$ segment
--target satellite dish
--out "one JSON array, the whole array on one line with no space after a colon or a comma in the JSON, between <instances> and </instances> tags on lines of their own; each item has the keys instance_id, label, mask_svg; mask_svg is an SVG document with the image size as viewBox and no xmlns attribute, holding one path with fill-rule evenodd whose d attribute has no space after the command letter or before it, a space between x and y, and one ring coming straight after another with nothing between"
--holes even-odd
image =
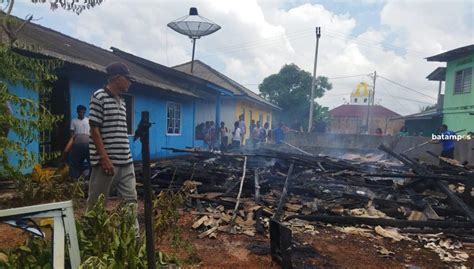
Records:
<instances>
[{"instance_id":1,"label":"satellite dish","mask_svg":"<svg viewBox=\"0 0 474 269\"><path fill-rule=\"evenodd\" d=\"M209 35L221 29L221 27L215 23L203 17L198 14L197 8L193 7L189 10L189 15L184 16L173 21L167 24L168 27L181 34L188 36L193 41L193 45L191 67L191 74L193 71L193 65L195 50L195 46L196 40L203 36Z\"/></svg>"}]
</instances>

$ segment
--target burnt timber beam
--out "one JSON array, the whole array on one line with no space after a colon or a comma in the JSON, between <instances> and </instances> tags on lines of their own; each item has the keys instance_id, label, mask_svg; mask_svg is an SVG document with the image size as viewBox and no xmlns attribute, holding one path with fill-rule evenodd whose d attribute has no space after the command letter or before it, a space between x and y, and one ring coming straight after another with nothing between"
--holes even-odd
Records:
<instances>
[{"instance_id":1,"label":"burnt timber beam","mask_svg":"<svg viewBox=\"0 0 474 269\"><path fill-rule=\"evenodd\" d=\"M465 183L469 182L469 178L460 177L456 177L440 175L429 175L407 174L399 174L377 173L372 173L366 174L360 173L362 174L357 174L358 176L367 177L376 177L397 178L406 178L425 179L446 180L446 181L451 182L458 182Z\"/></svg>"},{"instance_id":2,"label":"burnt timber beam","mask_svg":"<svg viewBox=\"0 0 474 269\"><path fill-rule=\"evenodd\" d=\"M458 196L452 191L450 189L444 182L431 180L432 184L433 184L439 189L446 194L452 203L454 205L463 211L465 215L469 220L472 223L474 223L474 213L473 209L469 206ZM433 175L433 172L426 170L426 174L431 175ZM415 161L411 160L410 159L410 158L406 156L402 156L404 157L410 161L413 162ZM414 164L418 166L420 165L416 164Z\"/></svg>"},{"instance_id":3,"label":"burnt timber beam","mask_svg":"<svg viewBox=\"0 0 474 269\"><path fill-rule=\"evenodd\" d=\"M464 203L464 201L460 198L454 193L453 193L445 183L440 181L437 181L433 183L446 194L453 203L455 205L460 208L469 219L470 223L474 223L474 213L472 209L468 205Z\"/></svg>"},{"instance_id":4,"label":"burnt timber beam","mask_svg":"<svg viewBox=\"0 0 474 269\"><path fill-rule=\"evenodd\" d=\"M349 225L362 224L375 226L376 225L384 226L401 227L413 227L422 228L426 227L439 228L459 228L470 229L474 228L474 224L469 222L462 222L448 221L444 220L440 221L428 220L430 221L415 221L395 219L375 218L362 217L344 216L318 215L294 215L284 219L287 221L293 219L298 219L310 221L314 221L337 224L344 224Z\"/></svg>"},{"instance_id":5,"label":"burnt timber beam","mask_svg":"<svg viewBox=\"0 0 474 269\"><path fill-rule=\"evenodd\" d=\"M395 158L410 168L414 171L420 173L418 172L423 172L425 171L420 171L419 167L415 165L409 160L408 160L404 157L394 152L383 144L382 144L377 147L377 149L378 149L385 152L391 156Z\"/></svg>"},{"instance_id":6,"label":"burnt timber beam","mask_svg":"<svg viewBox=\"0 0 474 269\"><path fill-rule=\"evenodd\" d=\"M288 188L289 182L291 179L294 167L294 163L291 163L289 168L285 182L280 199L277 209L274 215L273 219L277 221L280 221L282 217L283 207L286 201L286 197L288 192Z\"/></svg>"},{"instance_id":7,"label":"burnt timber beam","mask_svg":"<svg viewBox=\"0 0 474 269\"><path fill-rule=\"evenodd\" d=\"M465 215L471 223L474 223L474 212L469 206L465 204L463 200L450 190L448 186L446 186L444 182L438 181L430 180L434 185L447 195L452 203L463 211ZM412 168L415 173L425 175L433 175L433 172L430 171L423 167L407 156L402 154L398 154L387 148L385 145L382 144L377 148L387 153L401 161L403 163Z\"/></svg>"}]
</instances>

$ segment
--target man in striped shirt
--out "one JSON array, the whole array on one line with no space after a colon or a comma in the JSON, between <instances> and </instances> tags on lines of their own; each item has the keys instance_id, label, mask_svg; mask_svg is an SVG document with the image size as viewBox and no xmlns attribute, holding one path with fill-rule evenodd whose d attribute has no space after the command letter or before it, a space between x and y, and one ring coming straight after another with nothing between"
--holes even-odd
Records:
<instances>
[{"instance_id":1,"label":"man in striped shirt","mask_svg":"<svg viewBox=\"0 0 474 269\"><path fill-rule=\"evenodd\" d=\"M122 63L112 63L106 69L108 82L105 87L96 91L92 96L90 102L90 109L89 122L91 129L91 134L89 144L90 156L90 160L92 167L91 176L89 184L89 192L87 204L87 208L90 209L95 205L100 194L102 194L107 198L111 187L115 186L120 197L127 203L137 203L136 182L133 163L131 155L127 131L126 108L124 99L120 97L120 94L127 92L131 83L130 73L127 66Z\"/></svg>"}]
</instances>

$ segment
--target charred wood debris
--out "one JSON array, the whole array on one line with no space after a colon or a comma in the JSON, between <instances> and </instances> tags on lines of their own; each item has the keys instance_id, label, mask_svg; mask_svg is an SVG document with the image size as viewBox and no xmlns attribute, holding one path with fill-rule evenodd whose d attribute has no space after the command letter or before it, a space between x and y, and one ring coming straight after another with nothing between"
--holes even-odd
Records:
<instances>
[{"instance_id":1,"label":"charred wood debris","mask_svg":"<svg viewBox=\"0 0 474 269\"><path fill-rule=\"evenodd\" d=\"M469 256L463 249L463 244L474 245L474 169L451 160L439 157L431 152L426 153L440 160L440 165L429 165L403 154L396 153L383 144L378 147L379 152L364 155L348 154L339 158L310 154L291 145L277 148L263 148L224 153L192 149L165 148L176 153L186 153L186 157L152 163L152 185L155 192L168 189L177 190L186 182L192 182L196 188L187 204L195 218L192 228L199 232L199 238L218 238L220 232L243 234L253 237L258 233L271 238L271 248L264 252L280 262L284 268L292 268L290 249L294 252L306 244L292 239L291 233L318 236L317 227L328 226L345 233L357 234L370 237L377 235L396 241L407 240L420 243L424 247L437 252L442 261L460 263L467 261ZM140 180L140 167L136 167L137 175ZM380 255L390 255L386 249Z\"/></svg>"}]
</instances>

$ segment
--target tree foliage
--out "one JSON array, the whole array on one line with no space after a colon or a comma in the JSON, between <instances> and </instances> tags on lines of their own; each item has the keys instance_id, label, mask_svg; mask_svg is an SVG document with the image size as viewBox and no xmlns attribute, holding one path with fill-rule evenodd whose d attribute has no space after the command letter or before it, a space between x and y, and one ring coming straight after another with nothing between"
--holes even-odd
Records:
<instances>
[{"instance_id":1,"label":"tree foliage","mask_svg":"<svg viewBox=\"0 0 474 269\"><path fill-rule=\"evenodd\" d=\"M312 77L310 73L303 70L293 63L282 67L279 73L271 75L265 78L259 86L260 95L266 99L276 104L282 108L280 116L280 120L286 123L300 122L304 125L306 124L309 116L310 100ZM320 76L316 78L315 98L319 98L323 96L325 92L330 90L332 86L327 77ZM314 116L315 120L327 120L328 108L315 103Z\"/></svg>"},{"instance_id":2,"label":"tree foliage","mask_svg":"<svg viewBox=\"0 0 474 269\"><path fill-rule=\"evenodd\" d=\"M51 92L51 85L57 79L55 71L61 66L61 61L42 58L35 54L36 48L32 45L25 45L18 41L18 35L25 25L32 21L33 15L22 21L11 16L15 0L6 0L4 4L4 13L0 15L0 23L1 27L0 38L0 160L0 178L9 178L18 179L22 177L21 171L25 168L32 167L34 163L39 162L42 158L36 151L30 152L27 146L34 141L40 142L42 134L54 128L55 124L61 120L62 116L52 115L48 109L46 104ZM76 0L50 0L52 10L60 8L73 11L78 14L84 10L101 4L104 0L85 0L80 2ZM14 93L13 88L24 88L27 94L19 96ZM19 162L15 165L9 161L16 155ZM45 0L30 0L34 3L45 3ZM16 139L12 139L12 133L16 134Z\"/></svg>"},{"instance_id":3,"label":"tree foliage","mask_svg":"<svg viewBox=\"0 0 474 269\"><path fill-rule=\"evenodd\" d=\"M60 61L33 58L21 54L18 49L2 44L0 47L0 105L2 113L0 115L0 126L16 134L17 140L10 139L4 134L0 136L0 175L4 178L13 178L17 177L20 170L27 167L31 167L41 159L38 153L28 151L27 145L35 141L41 141L41 134L46 131L52 129L56 123L60 121L63 117L51 114L46 105L47 96L51 93L50 84L56 80L56 76L53 71L61 65ZM18 96L12 92L14 87L20 87L26 89L29 93L30 97ZM19 158L19 164L11 164L8 159L15 155Z\"/></svg>"},{"instance_id":4,"label":"tree foliage","mask_svg":"<svg viewBox=\"0 0 474 269\"><path fill-rule=\"evenodd\" d=\"M420 112L424 112L432 110L437 108L437 104L433 104L433 105L420 106L420 109L419 107Z\"/></svg>"},{"instance_id":5,"label":"tree foliage","mask_svg":"<svg viewBox=\"0 0 474 269\"><path fill-rule=\"evenodd\" d=\"M35 4L39 3L40 4L48 2L50 3L51 10L63 9L69 11L71 11L79 15L81 13L85 10L93 8L103 3L106 0L30 0Z\"/></svg>"}]
</instances>

